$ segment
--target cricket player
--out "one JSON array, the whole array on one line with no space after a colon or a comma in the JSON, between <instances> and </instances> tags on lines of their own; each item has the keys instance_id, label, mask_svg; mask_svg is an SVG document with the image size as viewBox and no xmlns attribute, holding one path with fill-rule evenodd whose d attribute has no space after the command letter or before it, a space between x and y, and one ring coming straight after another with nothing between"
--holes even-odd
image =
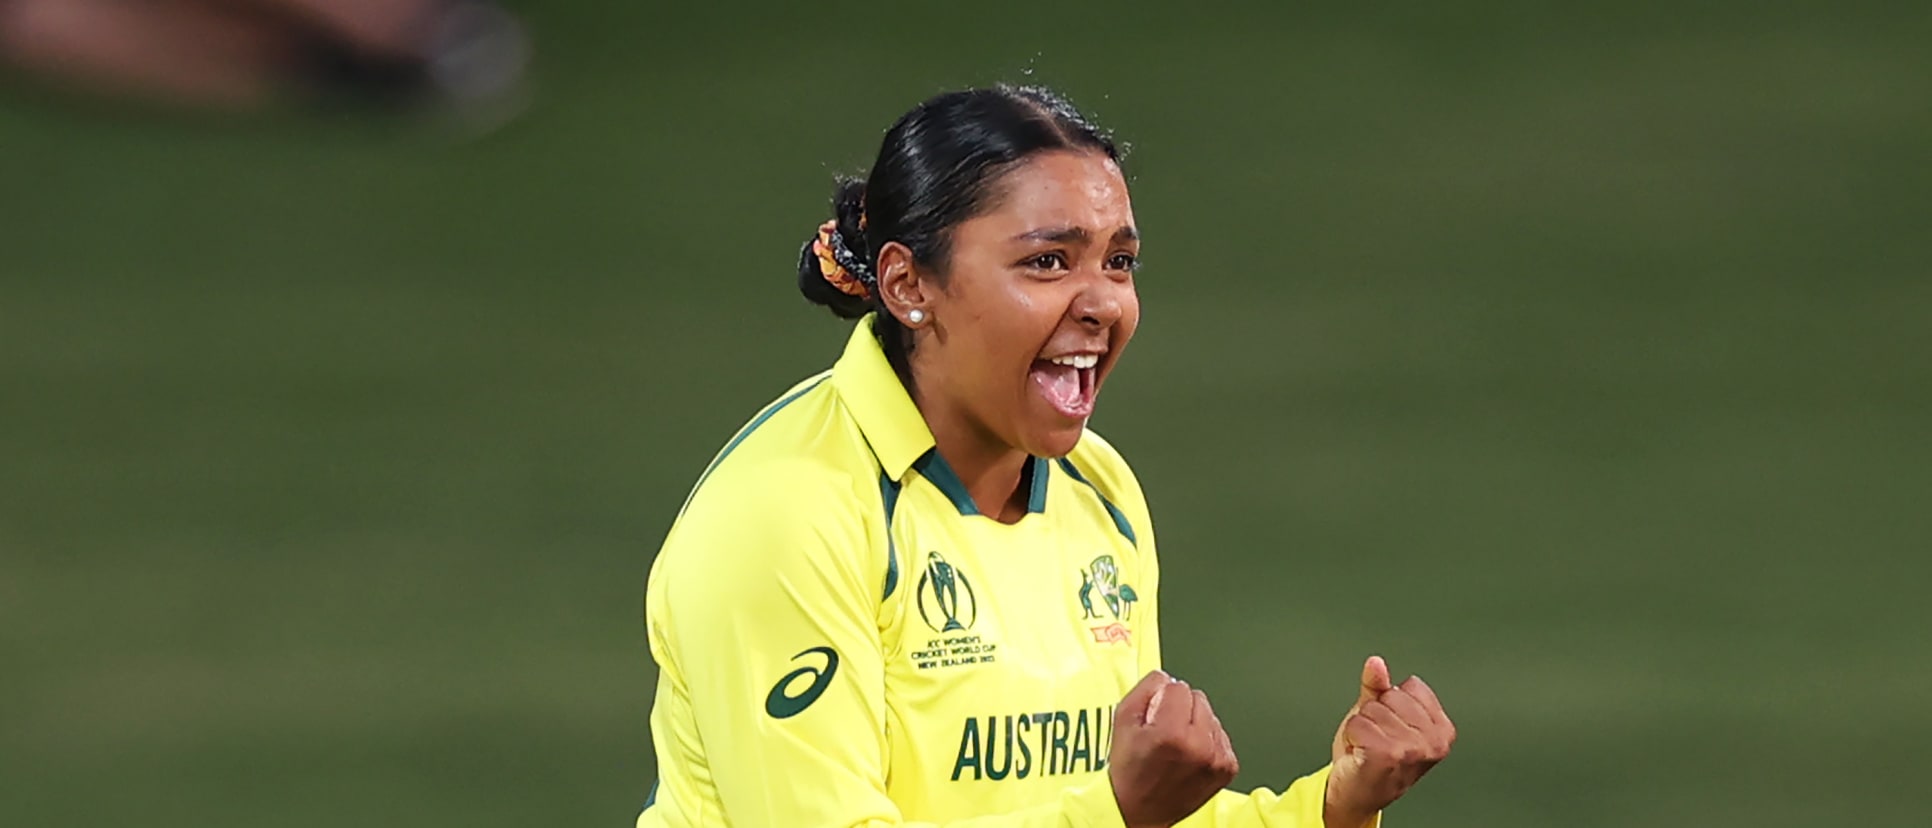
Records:
<instances>
[{"instance_id":1,"label":"cricket player","mask_svg":"<svg viewBox=\"0 0 1932 828\"><path fill-rule=\"evenodd\" d=\"M1140 314L1134 279L1140 244L1115 144L1061 97L1043 89L1002 87L943 94L917 106L890 129L867 180L841 182L833 213L800 253L799 286L807 298L857 322L837 363L777 398L732 438L700 477L652 567L645 604L650 650L660 670L651 720L660 778L638 820L638 828L811 828L859 826L1357 828L1367 825L1449 752L1455 730L1433 691L1417 677L1395 685L1380 657L1367 660L1357 698L1332 743L1333 764L1275 791L1225 791L1239 764L1205 694L1161 672L1160 568L1153 525L1140 486L1119 453L1085 427L1100 389L1134 334Z\"/></svg>"}]
</instances>

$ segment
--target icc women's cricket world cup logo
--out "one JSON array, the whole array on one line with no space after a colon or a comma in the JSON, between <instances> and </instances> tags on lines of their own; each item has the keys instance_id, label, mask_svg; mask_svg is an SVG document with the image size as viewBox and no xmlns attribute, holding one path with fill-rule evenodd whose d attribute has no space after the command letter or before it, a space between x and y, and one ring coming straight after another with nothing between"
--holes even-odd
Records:
<instances>
[{"instance_id":1,"label":"icc women's cricket world cup logo","mask_svg":"<svg viewBox=\"0 0 1932 828\"><path fill-rule=\"evenodd\" d=\"M977 621L977 602L972 586L964 574L947 562L939 552L930 552L916 591L919 611L925 623L935 631L942 633L967 630Z\"/></svg>"}]
</instances>

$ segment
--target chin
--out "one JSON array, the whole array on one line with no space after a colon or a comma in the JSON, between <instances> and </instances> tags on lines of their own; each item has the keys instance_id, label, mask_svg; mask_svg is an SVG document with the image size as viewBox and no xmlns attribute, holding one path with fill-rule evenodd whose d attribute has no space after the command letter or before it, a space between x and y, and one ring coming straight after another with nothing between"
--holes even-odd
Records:
<instances>
[{"instance_id":1,"label":"chin","mask_svg":"<svg viewBox=\"0 0 1932 828\"><path fill-rule=\"evenodd\" d=\"M1084 434L1085 421L1069 426L1057 426L1036 431L1028 437L1026 448L1027 453L1036 456L1050 458L1064 457L1073 451Z\"/></svg>"}]
</instances>

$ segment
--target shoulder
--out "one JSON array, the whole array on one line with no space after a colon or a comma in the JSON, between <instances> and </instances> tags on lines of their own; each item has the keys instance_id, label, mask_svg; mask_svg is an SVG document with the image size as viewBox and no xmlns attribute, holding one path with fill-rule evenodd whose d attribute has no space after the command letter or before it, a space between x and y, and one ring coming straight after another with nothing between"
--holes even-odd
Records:
<instances>
[{"instance_id":1,"label":"shoulder","mask_svg":"<svg viewBox=\"0 0 1932 828\"><path fill-rule=\"evenodd\" d=\"M755 507L777 514L791 514L804 504L800 496L812 488L860 476L868 459L863 442L838 405L828 380L827 372L798 383L757 412L722 447L698 477L672 531L705 521L707 515Z\"/></svg>"},{"instance_id":2,"label":"shoulder","mask_svg":"<svg viewBox=\"0 0 1932 828\"><path fill-rule=\"evenodd\" d=\"M836 550L843 558L855 555L870 536L869 516L884 509L876 473L812 452L787 453L767 452L723 463L697 491L667 537L660 557L701 556L708 566L769 565L795 562L798 557L822 550Z\"/></svg>"},{"instance_id":3,"label":"shoulder","mask_svg":"<svg viewBox=\"0 0 1932 828\"><path fill-rule=\"evenodd\" d=\"M869 517L883 508L876 466L862 438L820 377L801 383L764 409L735 434L703 472L667 536L653 569L678 581L698 577L698 572L728 572L745 566L756 570L847 562L863 557L873 531Z\"/></svg>"},{"instance_id":4,"label":"shoulder","mask_svg":"<svg viewBox=\"0 0 1932 828\"><path fill-rule=\"evenodd\" d=\"M1064 461L1070 467L1069 471L1098 492L1125 520L1134 533L1136 543L1151 553L1152 545L1152 524L1151 511L1138 478L1121 453L1110 442L1089 429Z\"/></svg>"},{"instance_id":5,"label":"shoulder","mask_svg":"<svg viewBox=\"0 0 1932 828\"><path fill-rule=\"evenodd\" d=\"M874 475L870 487L851 469L817 456L772 454L734 459L715 473L675 523L652 564L646 591L646 613L653 626L703 626L748 613L758 617L770 607L794 604L811 606L814 612L860 612L876 603L888 570L881 495Z\"/></svg>"},{"instance_id":6,"label":"shoulder","mask_svg":"<svg viewBox=\"0 0 1932 828\"><path fill-rule=\"evenodd\" d=\"M1092 459L1112 464L1126 465L1124 458L1114 445L1097 432L1089 428L1084 430L1080 439L1068 457Z\"/></svg>"},{"instance_id":7,"label":"shoulder","mask_svg":"<svg viewBox=\"0 0 1932 828\"><path fill-rule=\"evenodd\" d=\"M1122 454L1108 441L1092 430L1087 430L1066 459L1085 479L1107 496L1118 501L1132 501L1137 504L1144 504L1144 497L1138 479Z\"/></svg>"}]
</instances>

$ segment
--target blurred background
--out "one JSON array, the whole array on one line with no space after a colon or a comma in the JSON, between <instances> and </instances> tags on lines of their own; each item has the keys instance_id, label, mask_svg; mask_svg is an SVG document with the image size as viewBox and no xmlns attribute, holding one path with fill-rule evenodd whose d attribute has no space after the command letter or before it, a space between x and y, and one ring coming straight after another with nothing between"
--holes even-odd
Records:
<instances>
[{"instance_id":1,"label":"blurred background","mask_svg":"<svg viewBox=\"0 0 1932 828\"><path fill-rule=\"evenodd\" d=\"M847 329L794 292L797 248L824 216L833 173L863 170L892 118L941 89L1003 81L1054 84L1134 145L1128 168L1146 249L1145 322L1095 421L1139 469L1162 533L1169 666L1212 694L1244 760L1240 787L1282 784L1321 764L1366 653L1431 679L1462 726L1456 753L1391 813L1400 826L1919 825L1932 729L1932 471L1932 12L1924 5L1622 3L1586 9L1479 0L1311 10L1271 3L1038 5L1001 0L923 9L883 4L510 4L532 56L526 74L483 90L488 118L443 118L450 95L201 96L190 106L75 92L16 42L0 106L0 822L17 825L628 825L654 779L646 722L653 679L640 623L644 573L686 490L724 440L786 385L834 360Z\"/></svg>"}]
</instances>

